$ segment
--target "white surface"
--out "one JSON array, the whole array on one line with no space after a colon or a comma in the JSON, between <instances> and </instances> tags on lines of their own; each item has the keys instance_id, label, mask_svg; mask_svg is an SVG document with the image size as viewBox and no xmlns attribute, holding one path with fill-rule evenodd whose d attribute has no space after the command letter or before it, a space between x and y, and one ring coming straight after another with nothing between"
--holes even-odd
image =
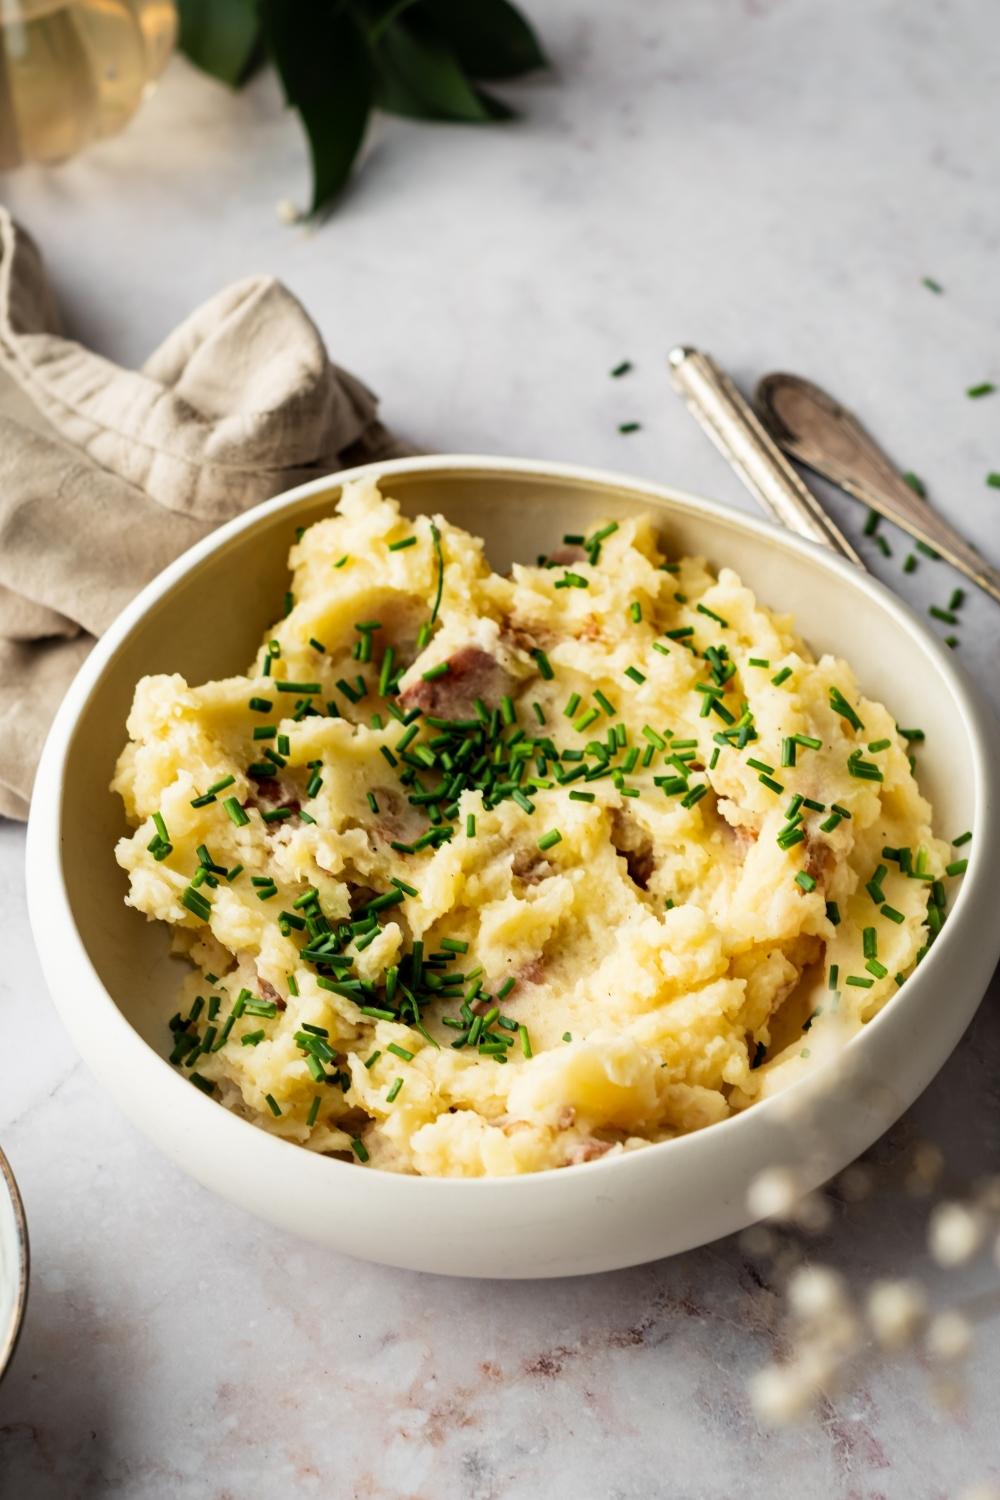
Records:
<instances>
[{"instance_id":1,"label":"white surface","mask_svg":"<svg viewBox=\"0 0 1000 1500\"><path fill-rule=\"evenodd\" d=\"M964 386L1000 374L996 329L1000 56L997 17L975 0L919 6L896 0L673 0L534 0L560 79L512 89L528 110L523 123L487 131L386 124L369 173L326 227L286 229L273 216L276 199L305 192L302 146L267 83L234 101L178 63L127 135L58 172L9 178L6 199L44 243L72 328L116 358L137 360L199 299L231 278L261 269L280 273L309 305L337 357L380 390L386 420L426 446L519 452L620 468L752 506L667 388L662 361L672 342L698 341L746 382L775 366L798 370L850 401L903 464L922 473L947 516L1000 561L1000 496L982 481L1000 462L997 400L966 401ZM993 1419L1000 1352L995 1324L980 1330L965 1413L939 1412L913 1362L879 1363L804 1430L765 1438L749 1414L743 1380L773 1348L777 1302L732 1241L642 1270L573 1282L486 1287L361 1266L301 1246L211 1198L143 1143L80 1066L45 997L23 914L19 829L0 828L0 898L5 916L0 1130L26 1198L36 1263L26 1334L0 1397L0 1495L256 1498L334 1493L364 1500L526 1500L539 1494L729 1500L748 1474L768 1497L950 1499L975 1480L1000 1480ZM920 1132L942 1141L961 1176L997 1169L1000 1019L988 1003L949 1066L875 1155L892 1163ZM923 1205L897 1197L840 1211L818 1248L860 1287L873 1275L922 1272ZM997 610L973 597L964 608L961 655L997 701ZM875 569L920 606L946 600L954 575L926 561L906 580L866 542ZM984 1266L949 1278L946 1295L960 1297L991 1277ZM613 383L605 371L627 355L637 373ZM647 426L627 439L614 426L635 416ZM843 500L835 512L859 531L859 512ZM947 287L939 298L919 285L927 273Z\"/></svg>"},{"instance_id":2,"label":"white surface","mask_svg":"<svg viewBox=\"0 0 1000 1500\"><path fill-rule=\"evenodd\" d=\"M942 828L972 831L971 858L944 932L903 990L831 1063L724 1125L573 1170L491 1181L417 1179L334 1162L295 1148L214 1106L163 1061L179 981L164 930L138 919L122 902L124 882L109 857L122 827L120 807L107 791L135 681L169 667L195 683L220 678L252 655L262 622L232 607L242 579L253 578L261 605L284 594L284 549L296 528L330 512L331 484L322 478L259 506L216 531L169 567L126 608L96 647L59 710L38 773L28 837L27 883L30 914L50 992L75 1044L131 1120L185 1169L238 1205L330 1248L409 1269L478 1277L547 1277L622 1268L688 1249L745 1227L750 1218L745 1186L769 1166L793 1168L804 1192L831 1178L887 1130L949 1055L977 1007L998 956L993 868L981 853L1000 844L1000 745L991 714L970 695L949 651L887 590L841 559L766 524L657 487L623 487L611 476L514 460L430 456L347 470L344 479L370 474L413 515L436 508L457 526L479 526L494 566L544 550L571 527L587 533L610 516L653 509L675 555L709 555L715 567L736 566L755 593L791 612L813 649L864 662L871 639L882 649L862 670L862 690L927 732L918 763Z\"/></svg>"}]
</instances>

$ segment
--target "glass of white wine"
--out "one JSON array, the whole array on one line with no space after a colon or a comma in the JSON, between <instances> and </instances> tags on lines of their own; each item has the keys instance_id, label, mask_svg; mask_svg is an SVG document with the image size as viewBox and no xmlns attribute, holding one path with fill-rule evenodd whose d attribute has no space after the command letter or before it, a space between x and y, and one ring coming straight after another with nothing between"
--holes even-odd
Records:
<instances>
[{"instance_id":1,"label":"glass of white wine","mask_svg":"<svg viewBox=\"0 0 1000 1500\"><path fill-rule=\"evenodd\" d=\"M117 132L129 120L166 63L175 42L178 21L174 0L0 0L0 170L26 162L54 163L71 156L92 141Z\"/></svg>"}]
</instances>

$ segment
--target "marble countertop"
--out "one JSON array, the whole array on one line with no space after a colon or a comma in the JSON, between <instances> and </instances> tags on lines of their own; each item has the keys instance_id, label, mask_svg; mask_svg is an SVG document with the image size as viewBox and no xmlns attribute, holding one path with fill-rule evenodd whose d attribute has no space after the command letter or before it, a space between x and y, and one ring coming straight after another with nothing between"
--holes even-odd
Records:
<instances>
[{"instance_id":1,"label":"marble countertop","mask_svg":"<svg viewBox=\"0 0 1000 1500\"><path fill-rule=\"evenodd\" d=\"M908 6L900 0L617 0L530 0L559 74L511 88L524 118L493 130L381 124L366 173L327 224L284 226L274 205L307 190L302 142L268 79L233 98L177 61L127 134L55 172L23 171L3 184L7 201L43 243L72 330L115 358L136 362L198 301L231 279L263 269L283 277L312 311L334 355L382 394L384 420L426 448L524 453L628 470L752 508L752 503L668 389L664 353L676 341L698 342L748 385L769 368L793 368L849 400L904 466L920 473L939 507L1000 563L1000 496L983 482L1000 464L999 400L968 401L966 386L1000 376L1000 213L997 24L975 0ZM805 1425L768 1433L753 1418L745 1382L780 1344L780 1295L735 1239L635 1271L559 1283L460 1283L353 1263L292 1240L216 1200L159 1156L121 1117L80 1065L46 998L24 913L21 828L0 826L4 961L0 977L0 1137L23 1187L34 1247L33 1285L25 1336L0 1396L0 1497L20 1500L120 1495L128 1500L255 1500L313 1494L353 1500L518 1500L576 1496L724 1500L748 1490L775 1500L954 1500L971 1484L1000 1480L995 1404L1000 1352L996 1321L979 1328L963 1405L942 1409L917 1359L877 1360ZM996 1170L1000 1152L1000 995L996 990L927 1094L872 1153L889 1170L924 1136L940 1142L962 1177ZM893 1190L858 1204L840 1203L814 1251L860 1288L876 1276L926 1273L924 1203ZM960 657L998 704L996 607L973 595L962 610ZM945 598L956 580L942 563L902 576L903 545L889 527L891 559L862 542L873 569L921 609ZM990 1283L983 1265L950 1275L947 1296L962 1299ZM857 536L862 514L842 497L829 503ZM606 372L624 357L636 370L618 382Z\"/></svg>"}]
</instances>

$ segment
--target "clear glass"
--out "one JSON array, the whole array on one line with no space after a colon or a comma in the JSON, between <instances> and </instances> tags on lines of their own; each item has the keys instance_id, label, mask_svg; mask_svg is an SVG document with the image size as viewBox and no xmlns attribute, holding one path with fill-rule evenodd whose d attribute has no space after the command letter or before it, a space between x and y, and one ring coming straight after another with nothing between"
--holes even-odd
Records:
<instances>
[{"instance_id":1,"label":"clear glass","mask_svg":"<svg viewBox=\"0 0 1000 1500\"><path fill-rule=\"evenodd\" d=\"M51 163L67 158L95 139L117 132L129 120L167 61L176 38L177 18L174 0L0 0L0 170L28 161Z\"/></svg>"}]
</instances>

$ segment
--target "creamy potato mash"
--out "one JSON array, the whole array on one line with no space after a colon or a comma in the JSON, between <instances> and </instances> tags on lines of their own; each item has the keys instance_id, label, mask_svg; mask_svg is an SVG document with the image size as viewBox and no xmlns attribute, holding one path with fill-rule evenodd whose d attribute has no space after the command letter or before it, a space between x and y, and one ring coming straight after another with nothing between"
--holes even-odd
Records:
<instances>
[{"instance_id":1,"label":"creamy potato mash","mask_svg":"<svg viewBox=\"0 0 1000 1500\"><path fill-rule=\"evenodd\" d=\"M532 1172L633 1149L725 1119L840 1044L888 1001L941 926L947 847L936 838L909 759L918 731L898 728L888 708L862 697L849 665L826 655L816 662L788 619L761 606L733 571L663 556L652 517L635 516L559 542L549 559L493 574L478 540L439 518L409 520L368 480L346 486L336 514L307 528L291 548L288 605L244 675L195 686L172 674L139 682L114 782L135 832L116 847L135 908L170 925L192 968L173 1027L172 1062L205 1091L264 1128L313 1149L399 1172L472 1176Z\"/></svg>"}]
</instances>

